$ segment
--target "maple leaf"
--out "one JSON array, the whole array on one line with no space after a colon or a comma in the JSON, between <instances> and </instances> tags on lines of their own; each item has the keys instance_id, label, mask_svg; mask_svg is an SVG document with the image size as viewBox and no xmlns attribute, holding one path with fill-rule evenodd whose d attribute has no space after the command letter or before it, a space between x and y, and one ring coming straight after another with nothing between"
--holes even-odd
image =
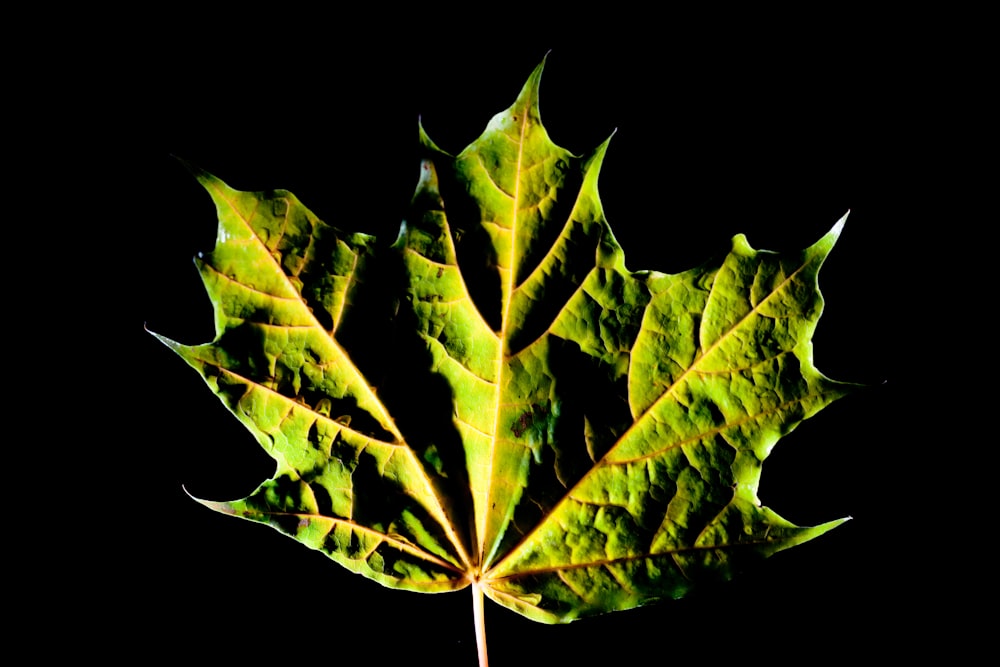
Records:
<instances>
[{"instance_id":1,"label":"maple leaf","mask_svg":"<svg viewBox=\"0 0 1000 667\"><path fill-rule=\"evenodd\" d=\"M542 62L531 75L513 106L493 118L482 135L456 157L446 154L420 130L425 159L409 213L393 246L378 246L372 236L342 231L323 222L287 191L239 192L197 168L192 170L218 206L219 224L216 248L195 260L215 309L216 339L194 347L157 336L190 364L276 461L276 473L248 497L228 502L199 501L220 511L269 525L385 586L425 592L450 591L472 585L483 664L482 594L536 621L559 622L682 596L700 580L727 578L745 564L821 535L846 520L799 528L760 504L757 495L762 463L777 440L854 386L829 380L813 366L811 338L823 306L816 275L842 229L843 220L815 244L796 254L755 251L740 234L723 260L674 275L625 269L623 254L603 214L596 182L608 142L581 158L551 143L537 111Z\"/></svg>"}]
</instances>

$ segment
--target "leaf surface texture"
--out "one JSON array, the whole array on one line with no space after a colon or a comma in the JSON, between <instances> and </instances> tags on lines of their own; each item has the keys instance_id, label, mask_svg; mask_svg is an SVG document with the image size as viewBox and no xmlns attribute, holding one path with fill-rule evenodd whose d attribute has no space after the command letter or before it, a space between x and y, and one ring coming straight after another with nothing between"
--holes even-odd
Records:
<instances>
[{"instance_id":1,"label":"leaf surface texture","mask_svg":"<svg viewBox=\"0 0 1000 667\"><path fill-rule=\"evenodd\" d=\"M439 149L421 129L423 158L418 186L397 240L390 247L326 224L287 191L240 192L205 172L194 170L218 208L219 226L216 248L196 262L215 310L217 338L209 344L189 346L159 337L191 365L276 462L276 473L245 499L202 503L223 512L269 525L386 586L425 592L451 591L478 582L491 599L537 621L558 622L681 596L698 580L727 578L747 563L816 537L842 522L800 528L760 504L757 495L762 463L779 438L853 387L824 377L813 365L811 339L823 306L816 277L844 222L801 253L755 251L740 234L722 259L675 275L629 270L601 207L597 184L607 142L581 158L551 143L538 114L539 65L512 106L494 117L480 137L455 157Z\"/></svg>"}]
</instances>

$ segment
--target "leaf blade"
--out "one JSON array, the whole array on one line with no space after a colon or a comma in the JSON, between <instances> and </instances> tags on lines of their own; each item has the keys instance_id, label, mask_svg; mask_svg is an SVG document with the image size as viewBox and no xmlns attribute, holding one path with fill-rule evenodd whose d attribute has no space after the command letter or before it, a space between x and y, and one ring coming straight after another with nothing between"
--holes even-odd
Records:
<instances>
[{"instance_id":1,"label":"leaf blade","mask_svg":"<svg viewBox=\"0 0 1000 667\"><path fill-rule=\"evenodd\" d=\"M220 232L213 252L195 260L216 310L216 340L206 345L188 346L157 336L198 371L231 412L249 429L277 464L275 479L304 484L323 497L333 525L357 511L358 498L352 491L361 466L367 487L397 501L388 516L368 517L367 529L391 538L394 530L427 552L428 563L442 559L454 568L455 586L464 585L461 573L469 559L425 469L408 447L369 382L336 341L333 335L348 305L351 280L359 264L369 261L373 239L364 235L343 235L324 224L287 192L249 193L237 191L201 170L196 174L217 205ZM252 502L275 487L265 482L253 495L227 505L235 514L272 524L281 513L297 512L308 517L316 508L304 500L309 494L288 491L273 502L255 506ZM295 248L328 245L338 250L321 259L306 253L290 260L281 245L298 218L312 228L307 241L293 244ZM352 569L358 569L341 546L320 549ZM332 331L323 326L314 312L325 307ZM318 273L321 284L310 287L310 272Z\"/></svg>"},{"instance_id":2,"label":"leaf blade","mask_svg":"<svg viewBox=\"0 0 1000 667\"><path fill-rule=\"evenodd\" d=\"M801 264L788 272L788 262L773 253L754 251L741 236L734 239L733 249L719 268L675 277L649 276L649 281L668 286L650 300L646 314L660 309L676 313L678 304L660 303L685 285L686 300L703 308L702 327L687 323L687 336L698 341L696 350L687 350L692 362L666 384L640 362L632 368L648 384L662 387L659 397L649 403L619 440L490 574L505 581L508 594L511 580L542 569L557 572L582 571L669 554L680 577L672 584L664 584L670 577L657 569L658 593L648 598L611 583L623 579L622 573L593 586L603 592L603 603L593 603L578 594L584 582L577 582L575 595L586 602L572 611L553 615L550 601L539 599L531 616L552 621L588 613L631 608L664 596L678 597L689 588L688 579L704 578L695 569L711 569L711 560L684 558L683 566L675 554L709 549L726 561L730 548L754 545L759 558L819 535L840 523L832 522L822 530L794 526L760 504L756 496L761 464L776 441L801 421L849 391L850 385L831 382L813 368L809 341L823 306L817 282L818 271L843 226L843 219L823 239L803 253ZM784 290L795 294L770 313L780 317L799 316L794 327L786 327L780 336L753 315ZM725 344L742 328L764 333L768 355L776 345L780 352L761 361L750 358L762 350L744 344L734 347L721 363L716 357L726 356ZM748 540L731 540L727 517L733 513L743 518ZM763 272L778 277L776 288L760 299L757 278ZM752 307L740 308L712 296L720 292ZM714 276L709 290L691 290L706 274ZM767 373L754 373L749 362L778 365ZM715 336L706 335L705 321L726 321L725 326L714 326ZM755 536L774 530L772 540L760 540ZM807 288L790 289L797 276ZM724 316L707 317L713 308L721 309ZM530 605L516 603L522 614ZM499 598L508 602L521 599L516 596ZM795 362L782 363L789 352ZM630 383L630 398L634 398L635 383ZM563 579L562 585L573 591L574 587Z\"/></svg>"},{"instance_id":3,"label":"leaf blade","mask_svg":"<svg viewBox=\"0 0 1000 667\"><path fill-rule=\"evenodd\" d=\"M409 213L389 254L365 234L346 234L320 221L288 192L242 193L201 171L195 173L217 204L220 234L214 251L197 262L216 313L216 340L192 347L159 337L192 365L276 461L276 474L246 498L226 503L199 501L218 511L265 523L384 585L423 591L452 590L473 584L491 598L537 621L560 622L682 595L698 580L730 576L747 563L819 536L845 520L800 528L760 504L757 494L761 465L778 439L853 387L824 377L813 365L811 338L823 307L817 276L844 223L798 254L755 251L741 234L723 259L675 275L629 270L601 206L597 183L608 142L581 158L552 143L539 116L538 95L543 60L510 108L494 116L481 136L455 157L440 150L420 128L424 162ZM389 316L380 321L393 336L381 362L361 310L374 293Z\"/></svg>"}]
</instances>

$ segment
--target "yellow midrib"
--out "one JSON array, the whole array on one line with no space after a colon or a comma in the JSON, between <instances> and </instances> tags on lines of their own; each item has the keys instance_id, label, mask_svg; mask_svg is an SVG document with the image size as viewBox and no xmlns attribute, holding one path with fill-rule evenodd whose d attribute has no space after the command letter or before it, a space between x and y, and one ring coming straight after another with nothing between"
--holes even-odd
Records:
<instances>
[{"instance_id":1,"label":"yellow midrib","mask_svg":"<svg viewBox=\"0 0 1000 667\"><path fill-rule=\"evenodd\" d=\"M517 149L517 156L511 218L508 264L501 319L501 328L498 334L500 345L495 376L497 384L496 397L494 408L494 423L490 457L491 464L486 496L486 505L483 509L484 515L480 531L478 555L480 571L484 570L487 566L486 542L491 518L495 520L496 514L491 512L495 471L497 443L499 439L501 397L504 365L507 358L507 332L510 307L513 297L515 277L516 245L520 190L520 179L524 149L524 140L530 113L531 99L528 97L522 110Z\"/></svg>"}]
</instances>

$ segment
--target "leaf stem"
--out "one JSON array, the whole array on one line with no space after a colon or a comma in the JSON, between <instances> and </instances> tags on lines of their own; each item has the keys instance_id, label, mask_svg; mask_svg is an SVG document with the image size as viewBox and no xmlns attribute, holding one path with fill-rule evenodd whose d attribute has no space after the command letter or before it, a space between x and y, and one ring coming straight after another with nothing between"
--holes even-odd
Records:
<instances>
[{"instance_id":1,"label":"leaf stem","mask_svg":"<svg viewBox=\"0 0 1000 667\"><path fill-rule=\"evenodd\" d=\"M474 616L478 654L479 667L488 667L488 662L485 627L483 595L482 587L479 582L475 581L472 585Z\"/></svg>"}]
</instances>

